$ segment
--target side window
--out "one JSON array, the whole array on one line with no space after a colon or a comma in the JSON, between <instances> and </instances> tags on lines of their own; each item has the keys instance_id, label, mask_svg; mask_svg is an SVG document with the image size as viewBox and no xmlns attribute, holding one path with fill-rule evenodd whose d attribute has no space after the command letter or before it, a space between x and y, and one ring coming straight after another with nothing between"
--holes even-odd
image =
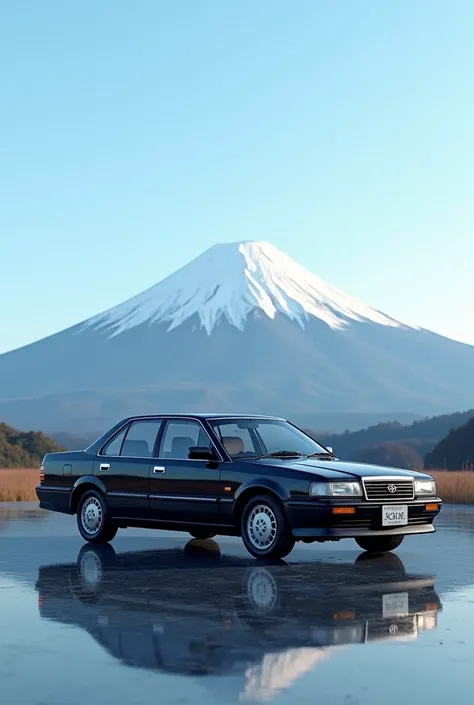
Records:
<instances>
[{"instance_id":1,"label":"side window","mask_svg":"<svg viewBox=\"0 0 474 705\"><path fill-rule=\"evenodd\" d=\"M160 458L181 459L188 459L189 448L194 446L211 447L211 441L200 425L194 421L184 421L168 421L162 439L160 453Z\"/></svg>"},{"instance_id":2,"label":"side window","mask_svg":"<svg viewBox=\"0 0 474 705\"><path fill-rule=\"evenodd\" d=\"M127 431L128 427L126 425L123 429L110 440L102 451L102 455L109 456L119 456L123 440Z\"/></svg>"},{"instance_id":3,"label":"side window","mask_svg":"<svg viewBox=\"0 0 474 705\"><path fill-rule=\"evenodd\" d=\"M139 420L132 422L126 435L122 448L121 455L129 457L152 457L157 436L163 421L155 419L147 419L145 420Z\"/></svg>"},{"instance_id":4,"label":"side window","mask_svg":"<svg viewBox=\"0 0 474 705\"><path fill-rule=\"evenodd\" d=\"M220 438L222 443L231 457L234 457L242 453L248 453L255 454L258 449L256 449L250 433L249 429L240 429L236 423L222 423L217 426L216 430Z\"/></svg>"},{"instance_id":5,"label":"side window","mask_svg":"<svg viewBox=\"0 0 474 705\"><path fill-rule=\"evenodd\" d=\"M283 449L292 450L294 449L292 445L299 440L296 435L291 430L291 426L290 428L272 423L260 423L257 433L263 445L263 448L266 453L273 453ZM297 450L301 444L301 440L297 446Z\"/></svg>"}]
</instances>

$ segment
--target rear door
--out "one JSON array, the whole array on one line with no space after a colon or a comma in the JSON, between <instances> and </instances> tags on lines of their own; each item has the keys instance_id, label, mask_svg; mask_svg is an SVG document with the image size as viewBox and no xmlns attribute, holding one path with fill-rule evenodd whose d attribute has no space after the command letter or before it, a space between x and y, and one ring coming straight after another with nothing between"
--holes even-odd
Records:
<instances>
[{"instance_id":1,"label":"rear door","mask_svg":"<svg viewBox=\"0 0 474 705\"><path fill-rule=\"evenodd\" d=\"M213 447L212 441L201 423L196 420L175 418L167 420L162 434L158 457L153 463L150 472L150 508L152 518L165 522L199 524L215 527L218 523L219 504L217 499L221 496L220 463L210 463L205 460L191 460L187 457L191 446Z\"/></svg>"},{"instance_id":2,"label":"rear door","mask_svg":"<svg viewBox=\"0 0 474 705\"><path fill-rule=\"evenodd\" d=\"M101 454L97 456L94 466L94 475L102 481L106 487L108 505L113 516L125 518L147 518L149 511L148 495L150 468L159 432L162 424L162 419L140 419L133 421L115 435L104 448Z\"/></svg>"}]
</instances>

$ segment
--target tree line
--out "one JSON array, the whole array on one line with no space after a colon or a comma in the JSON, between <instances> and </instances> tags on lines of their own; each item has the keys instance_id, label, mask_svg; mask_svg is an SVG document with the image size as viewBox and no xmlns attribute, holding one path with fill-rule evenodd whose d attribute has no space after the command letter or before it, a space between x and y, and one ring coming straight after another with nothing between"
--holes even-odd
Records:
<instances>
[{"instance_id":1,"label":"tree line","mask_svg":"<svg viewBox=\"0 0 474 705\"><path fill-rule=\"evenodd\" d=\"M450 470L474 469L474 409L464 412L459 412L429 418L404 425L398 422L385 422L358 431L339 434L319 434L310 430L306 430L310 435L325 444L333 447L338 458L345 460L351 460L415 470L423 468L444 468Z\"/></svg>"},{"instance_id":2,"label":"tree line","mask_svg":"<svg viewBox=\"0 0 474 705\"><path fill-rule=\"evenodd\" d=\"M39 467L43 458L46 453L61 451L63 447L41 432L31 431L23 432L13 428L4 423L0 423L0 467L7 468L30 468Z\"/></svg>"}]
</instances>

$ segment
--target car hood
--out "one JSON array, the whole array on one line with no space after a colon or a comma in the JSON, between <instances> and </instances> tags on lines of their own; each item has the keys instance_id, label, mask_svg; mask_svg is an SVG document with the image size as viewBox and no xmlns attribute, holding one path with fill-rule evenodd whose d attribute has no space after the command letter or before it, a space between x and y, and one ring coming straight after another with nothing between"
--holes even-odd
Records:
<instances>
[{"instance_id":1,"label":"car hood","mask_svg":"<svg viewBox=\"0 0 474 705\"><path fill-rule=\"evenodd\" d=\"M289 467L292 469L312 475L326 476L330 479L334 479L341 478L345 476L361 478L362 477L375 477L379 476L388 477L394 476L401 477L427 477L422 473L384 466L379 466L349 461L329 460L322 460L318 458L306 458L301 460L271 459L264 459L267 464Z\"/></svg>"}]
</instances>

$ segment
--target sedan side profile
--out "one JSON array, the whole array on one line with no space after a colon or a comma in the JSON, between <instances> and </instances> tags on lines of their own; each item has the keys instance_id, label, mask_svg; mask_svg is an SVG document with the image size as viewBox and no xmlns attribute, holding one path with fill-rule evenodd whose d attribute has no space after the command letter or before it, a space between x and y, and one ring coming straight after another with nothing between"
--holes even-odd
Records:
<instances>
[{"instance_id":1,"label":"sedan side profile","mask_svg":"<svg viewBox=\"0 0 474 705\"><path fill-rule=\"evenodd\" d=\"M41 508L77 516L78 530L89 543L105 543L113 540L119 528L138 527L185 531L197 538L210 538L218 534L241 536L248 551L256 558L282 558L289 554L298 540L307 543L354 538L362 549L375 553L391 551L400 545L405 535L435 532L433 521L442 507L433 478L423 473L337 460L333 453L285 419L267 416L241 416L202 414L163 415L136 416L123 419L83 451L52 453L44 456L39 484L36 489Z\"/></svg>"}]
</instances>

